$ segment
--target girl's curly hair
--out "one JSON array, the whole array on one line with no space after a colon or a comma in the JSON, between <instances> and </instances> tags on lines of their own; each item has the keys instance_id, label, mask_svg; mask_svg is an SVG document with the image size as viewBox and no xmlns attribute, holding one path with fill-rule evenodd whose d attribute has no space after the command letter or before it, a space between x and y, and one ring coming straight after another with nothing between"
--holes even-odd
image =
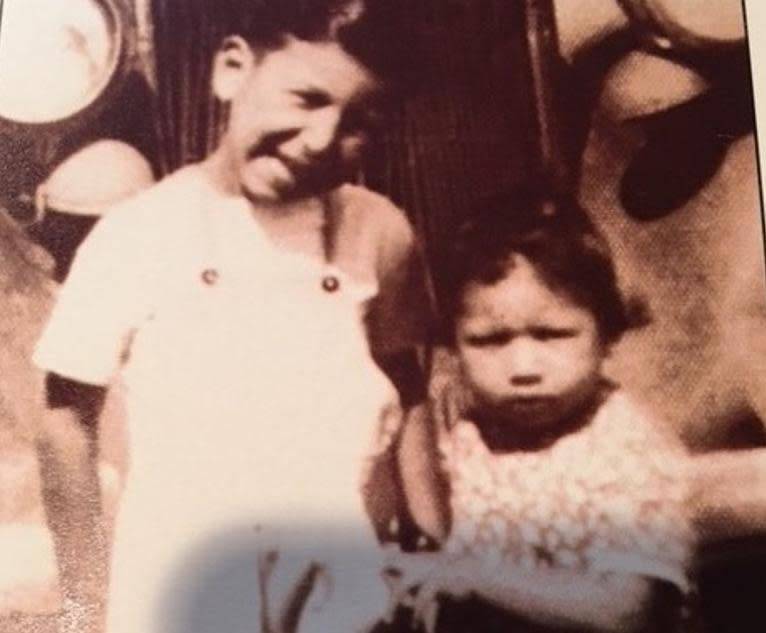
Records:
<instances>
[{"instance_id":1,"label":"girl's curly hair","mask_svg":"<svg viewBox=\"0 0 766 633\"><path fill-rule=\"evenodd\" d=\"M513 255L520 255L529 261L543 282L553 290L562 293L577 305L588 310L595 318L602 341L608 345L616 343L628 329L635 326L633 315L643 312L642 306L634 306L625 301L618 286L609 245L573 197L555 197L535 186L523 185L479 205L468 221L458 232L447 252L444 295L445 334L451 339L455 322L462 312L466 287L471 283L492 284L502 279L513 265ZM643 313L638 320L646 319Z\"/></svg>"}]
</instances>

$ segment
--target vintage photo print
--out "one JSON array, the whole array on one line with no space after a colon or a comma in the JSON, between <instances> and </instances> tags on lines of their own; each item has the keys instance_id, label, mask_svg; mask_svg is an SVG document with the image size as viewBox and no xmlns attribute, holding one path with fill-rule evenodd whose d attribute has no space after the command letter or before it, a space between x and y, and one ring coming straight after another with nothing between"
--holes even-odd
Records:
<instances>
[{"instance_id":1,"label":"vintage photo print","mask_svg":"<svg viewBox=\"0 0 766 633\"><path fill-rule=\"evenodd\" d=\"M558 632L761 633L766 627L766 253L758 147L766 125L756 112L766 101L766 7L737 0L0 0L0 631L10 633L548 633Z\"/></svg>"}]
</instances>

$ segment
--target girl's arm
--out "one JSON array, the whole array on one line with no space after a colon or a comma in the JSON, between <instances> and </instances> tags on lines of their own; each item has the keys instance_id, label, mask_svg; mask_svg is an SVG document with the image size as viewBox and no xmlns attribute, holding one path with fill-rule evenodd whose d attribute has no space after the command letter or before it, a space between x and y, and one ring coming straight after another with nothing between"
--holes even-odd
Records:
<instances>
[{"instance_id":1,"label":"girl's arm","mask_svg":"<svg viewBox=\"0 0 766 633\"><path fill-rule=\"evenodd\" d=\"M489 564L474 557L457 558L443 554L402 555L409 560L402 565L394 565L402 574L399 582L402 587L409 587L421 583L414 606L418 617L427 615L437 595L447 595L457 598L473 595L528 620L544 625L579 630L584 629L608 632L616 631L625 632L643 630L652 611L653 582L643 576L611 573L598 574L560 568L540 567L531 570L505 562Z\"/></svg>"},{"instance_id":2,"label":"girl's arm","mask_svg":"<svg viewBox=\"0 0 766 633\"><path fill-rule=\"evenodd\" d=\"M644 629L651 596L651 581L637 575L587 574L567 569L539 568L530 571L518 568L496 573L479 573L474 580L474 593L491 603L542 624L578 629L586 627L599 631L635 631Z\"/></svg>"}]
</instances>

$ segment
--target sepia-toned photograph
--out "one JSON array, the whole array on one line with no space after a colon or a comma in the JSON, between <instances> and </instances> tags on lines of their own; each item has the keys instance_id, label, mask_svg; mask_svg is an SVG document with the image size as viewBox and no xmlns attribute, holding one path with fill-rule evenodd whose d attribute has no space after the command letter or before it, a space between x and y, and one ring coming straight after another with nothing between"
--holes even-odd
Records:
<instances>
[{"instance_id":1,"label":"sepia-toned photograph","mask_svg":"<svg viewBox=\"0 0 766 633\"><path fill-rule=\"evenodd\" d=\"M0 0L0 633L763 633L766 622L766 252L755 111L752 3L738 0Z\"/></svg>"}]
</instances>

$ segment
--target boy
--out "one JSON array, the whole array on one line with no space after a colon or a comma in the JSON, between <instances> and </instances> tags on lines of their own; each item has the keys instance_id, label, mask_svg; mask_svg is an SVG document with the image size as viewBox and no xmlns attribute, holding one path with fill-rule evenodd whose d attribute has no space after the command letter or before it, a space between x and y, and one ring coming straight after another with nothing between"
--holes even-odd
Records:
<instances>
[{"instance_id":1,"label":"boy","mask_svg":"<svg viewBox=\"0 0 766 633\"><path fill-rule=\"evenodd\" d=\"M387 598L376 570L378 553L362 507L361 473L376 426L396 392L378 366L386 368L406 405L421 395L413 348L422 338L426 301L411 231L402 214L384 199L362 188L342 184L353 175L378 117L386 80L400 68L390 35L395 15L391 2L372 5L328 1L255 3L215 56L212 78L213 93L229 107L228 127L216 151L201 164L189 166L107 214L82 246L36 354L36 363L47 371L48 409L40 442L51 526L56 538L65 602L65 623L79 631L130 633L258 630L339 631L363 630L384 610ZM94 469L96 426L107 383L122 368L131 436L131 465L116 526L109 574ZM105 618L102 594L109 575L109 595Z\"/></svg>"}]
</instances>

